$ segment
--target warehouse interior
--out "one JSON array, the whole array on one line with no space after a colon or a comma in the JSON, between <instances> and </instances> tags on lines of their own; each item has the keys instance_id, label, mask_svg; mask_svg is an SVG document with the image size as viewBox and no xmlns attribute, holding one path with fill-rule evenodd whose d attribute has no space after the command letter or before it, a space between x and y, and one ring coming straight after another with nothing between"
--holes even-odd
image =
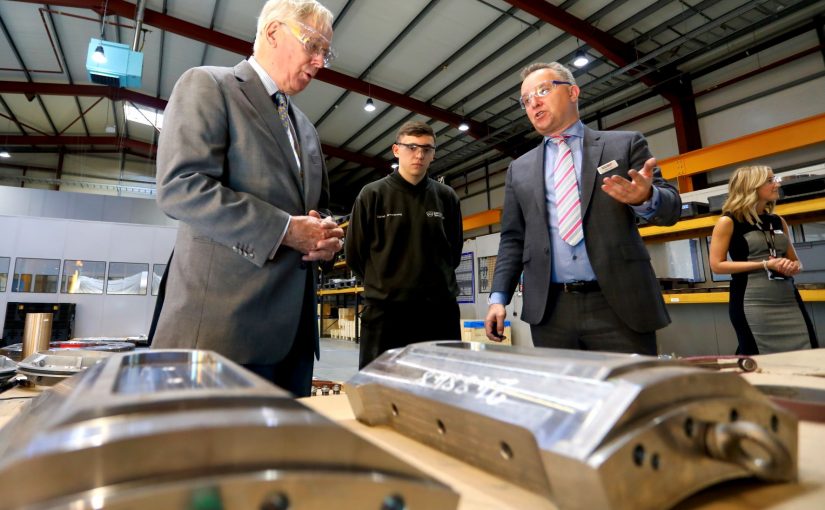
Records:
<instances>
[{"instance_id":1,"label":"warehouse interior","mask_svg":"<svg viewBox=\"0 0 825 510\"><path fill-rule=\"evenodd\" d=\"M710 238L734 170L744 165L767 165L784 180L777 212L787 221L797 255L806 268L794 280L821 343L825 335L825 1L810 0L320 0L334 15L332 44L337 55L294 100L318 131L329 181L330 210L345 229L355 200L363 187L392 173L397 166L392 150L397 128L410 119L428 123L435 131L437 148L428 175L454 189L460 199L464 236L461 264L457 270L462 341L487 342L484 325L499 246L506 174L511 162L543 142L520 106L521 69L533 62L560 62L571 69L581 90L579 109L582 122L592 129L637 131L644 135L665 179L678 189L683 205L682 219L670 228L639 224L672 323L656 333L660 357L723 357L736 355L737 339L728 311L730 277L710 270ZM1 347L22 342L26 312L55 311L53 340L103 339L145 342L179 225L157 207L156 158L164 111L177 81L190 67L233 66L251 55L260 0L4 0L0 2L0 301ZM373 382L370 373L358 373L358 345L364 288L341 254L318 282L317 319L323 348L314 374L330 387L354 379L353 389ZM547 488L504 489L484 467L456 475L457 481L476 476L493 490L466 488L458 508L555 508L565 497ZM98 48L131 50L142 62L133 75L103 84L87 67ZM520 319L524 295L519 287L507 308L507 344L532 348L531 326ZM710 508L716 499L729 503L761 489L755 481L743 487L716 489L691 498L683 508ZM825 499L825 487L821 482L809 494L772 492L791 501L789 508L818 508ZM801 452L802 478L808 482L825 467ZM804 444L825 436L822 424L806 425ZM805 373L822 379L821 356L807 359ZM449 496L437 491L425 501L456 509ZM434 437L411 436L432 446L445 436L440 418ZM775 373L780 379L800 358L782 358ZM427 464L444 460L425 451L415 451ZM506 442L495 456L513 457ZM389 496L380 508L408 508L394 505ZM764 500L751 508L779 508ZM455 445L433 447L447 453Z\"/></svg>"},{"instance_id":2,"label":"warehouse interior","mask_svg":"<svg viewBox=\"0 0 825 510\"><path fill-rule=\"evenodd\" d=\"M582 120L592 128L642 131L666 178L677 185L684 202L703 202L722 194L732 168L754 162L772 166L777 174L823 174L823 7L821 2L563 2L407 1L389 11L379 2L331 2L338 58L294 99L318 129L327 162L333 213L345 218L362 186L392 172L391 144L399 124L412 118L430 123L436 132L438 149L429 174L453 187L460 196L468 251L474 254L470 296L461 296L462 319L483 319L486 300L481 262L488 265L497 252L496 234L508 162L536 145L539 139L517 103L520 69L533 61L558 61L570 66L583 92L579 104ZM259 2L188 1L145 2L137 37L135 31L140 3L86 1L6 2L1 5L3 39L0 88L2 105L0 175L4 229L1 269L5 268L4 303L19 301L11 291L16 257L127 263L158 278L167 260L176 223L155 208L155 156L163 109L180 74L197 65L233 65L248 55ZM642 231L664 290L725 287L707 267L707 238L714 223L706 220L700 227L663 232ZM720 293L687 307L685 296L671 302L675 326L660 333L660 350L680 353L729 352L733 341ZM153 303L151 287L142 296L78 294L78 336L139 336L145 334ZM139 87L91 84L85 62L92 38L135 46L144 59ZM810 286L822 282L820 205L814 200L809 209L790 217L807 271L797 279ZM35 217L118 223L116 238L95 231L81 236L60 223L33 229L18 225ZM709 345L680 345L674 333L698 324L714 324L713 330L695 332L698 338L713 338ZM330 295L327 319L338 319L336 308L355 309L358 292ZM358 289L343 260L327 285ZM514 319L514 342L529 345L529 329ZM25 300L59 302L69 295L34 293ZM354 338L354 323L345 334L334 329L325 336ZM47 240L41 229L50 228L65 241ZM812 298L811 313L823 324L820 307ZM571 62L582 55L589 61L579 68ZM51 267L55 282L66 272ZM95 242L73 240L89 235ZM365 111L368 100L376 110Z\"/></svg>"}]
</instances>

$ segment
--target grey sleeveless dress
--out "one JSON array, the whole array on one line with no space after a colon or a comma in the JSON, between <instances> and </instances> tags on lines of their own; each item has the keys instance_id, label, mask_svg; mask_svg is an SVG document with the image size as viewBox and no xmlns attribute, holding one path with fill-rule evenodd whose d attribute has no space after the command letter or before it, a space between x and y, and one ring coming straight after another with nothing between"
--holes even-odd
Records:
<instances>
[{"instance_id":1,"label":"grey sleeveless dress","mask_svg":"<svg viewBox=\"0 0 825 510\"><path fill-rule=\"evenodd\" d=\"M746 324L733 324L739 335L741 327L749 329L759 354L763 354L811 348L814 343L804 308L792 278L779 274L769 275L764 269L746 273L739 273L731 284L731 318L734 319L733 306L741 306ZM762 225L756 226L734 220L735 226L730 248L731 260L763 261L771 256L782 257L786 256L790 241L778 215L761 215ZM734 299L741 299L741 303L734 303Z\"/></svg>"}]
</instances>

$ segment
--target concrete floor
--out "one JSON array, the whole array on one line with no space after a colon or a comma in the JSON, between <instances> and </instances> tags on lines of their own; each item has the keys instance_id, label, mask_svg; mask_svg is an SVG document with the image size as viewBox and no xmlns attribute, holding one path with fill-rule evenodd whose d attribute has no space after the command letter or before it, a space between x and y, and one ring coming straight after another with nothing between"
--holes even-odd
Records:
<instances>
[{"instance_id":1,"label":"concrete floor","mask_svg":"<svg viewBox=\"0 0 825 510\"><path fill-rule=\"evenodd\" d=\"M357 373L358 369L358 364L359 346L354 342L345 340L326 338L320 338L320 347L321 350L320 359L315 361L313 377L319 379L337 382L345 382Z\"/></svg>"}]
</instances>

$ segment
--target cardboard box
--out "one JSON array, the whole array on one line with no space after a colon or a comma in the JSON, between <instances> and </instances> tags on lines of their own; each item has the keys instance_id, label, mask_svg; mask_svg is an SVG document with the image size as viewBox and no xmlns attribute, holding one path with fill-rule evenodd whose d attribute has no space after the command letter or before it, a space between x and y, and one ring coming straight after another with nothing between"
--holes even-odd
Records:
<instances>
[{"instance_id":1,"label":"cardboard box","mask_svg":"<svg viewBox=\"0 0 825 510\"><path fill-rule=\"evenodd\" d=\"M461 329L462 341L471 342L478 342L505 345L512 345L511 321L505 321L504 335L506 338L501 342L493 342L487 338L483 320L461 320Z\"/></svg>"},{"instance_id":2,"label":"cardboard box","mask_svg":"<svg viewBox=\"0 0 825 510\"><path fill-rule=\"evenodd\" d=\"M355 309L352 307L345 308L338 308L338 320L354 320L355 316Z\"/></svg>"},{"instance_id":3,"label":"cardboard box","mask_svg":"<svg viewBox=\"0 0 825 510\"><path fill-rule=\"evenodd\" d=\"M321 320L322 329L321 330L321 336L332 336L331 331L333 329L335 329L337 334L338 323L338 319L327 319L325 318Z\"/></svg>"},{"instance_id":4,"label":"cardboard box","mask_svg":"<svg viewBox=\"0 0 825 510\"><path fill-rule=\"evenodd\" d=\"M342 338L354 341L356 338L356 329L354 320L339 319L338 324L339 332L339 336ZM360 321L358 325L359 335L360 338Z\"/></svg>"}]
</instances>

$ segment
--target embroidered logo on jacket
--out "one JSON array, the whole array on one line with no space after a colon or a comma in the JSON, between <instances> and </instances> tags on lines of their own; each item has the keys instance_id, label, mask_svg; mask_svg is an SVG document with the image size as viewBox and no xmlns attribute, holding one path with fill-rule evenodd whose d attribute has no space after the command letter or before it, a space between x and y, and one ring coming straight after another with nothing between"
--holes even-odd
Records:
<instances>
[{"instance_id":1,"label":"embroidered logo on jacket","mask_svg":"<svg viewBox=\"0 0 825 510\"><path fill-rule=\"evenodd\" d=\"M442 219L445 217L444 216L441 212L437 211L426 211L426 216L429 217L433 217Z\"/></svg>"},{"instance_id":2,"label":"embroidered logo on jacket","mask_svg":"<svg viewBox=\"0 0 825 510\"><path fill-rule=\"evenodd\" d=\"M382 214L376 215L377 220L378 219L384 219L388 217L402 217L404 213L385 213L387 214Z\"/></svg>"}]
</instances>

